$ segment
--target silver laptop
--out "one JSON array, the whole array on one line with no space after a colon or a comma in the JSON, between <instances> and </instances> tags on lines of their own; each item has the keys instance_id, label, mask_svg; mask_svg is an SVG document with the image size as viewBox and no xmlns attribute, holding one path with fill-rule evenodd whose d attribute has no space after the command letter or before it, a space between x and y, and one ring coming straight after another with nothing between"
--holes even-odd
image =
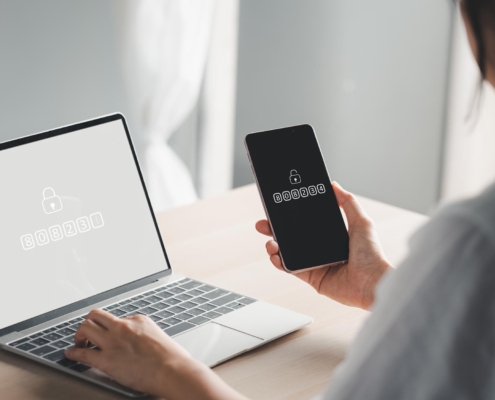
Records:
<instances>
[{"instance_id":1,"label":"silver laptop","mask_svg":"<svg viewBox=\"0 0 495 400\"><path fill-rule=\"evenodd\" d=\"M124 117L120 113L88 121L0 144L0 186L2 190L0 213L0 302L3 306L0 313L0 347L6 350L129 396L136 397L143 395L118 384L100 371L64 358L64 349L73 346L75 332L90 310L100 308L122 318L140 313L149 316L163 330L199 360L211 367L311 323L311 318L246 296L173 273L155 219Z\"/></svg>"}]
</instances>

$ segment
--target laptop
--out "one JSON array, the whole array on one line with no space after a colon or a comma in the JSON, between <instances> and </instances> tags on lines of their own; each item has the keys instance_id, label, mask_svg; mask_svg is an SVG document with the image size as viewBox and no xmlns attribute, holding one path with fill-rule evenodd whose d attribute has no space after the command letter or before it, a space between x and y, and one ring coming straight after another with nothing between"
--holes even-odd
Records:
<instances>
[{"instance_id":1,"label":"laptop","mask_svg":"<svg viewBox=\"0 0 495 400\"><path fill-rule=\"evenodd\" d=\"M131 397L139 397L144 395L120 385L98 370L64 357L64 350L74 345L74 334L91 309L100 308L120 318L141 314L146 315L194 357L209 366L213 366L311 323L311 318L248 296L173 273L155 218L124 116L120 114L114 114L0 144L0 162L2 195L0 211L0 272L0 304L4 305L0 314L0 347L6 350L53 368Z\"/></svg>"}]
</instances>

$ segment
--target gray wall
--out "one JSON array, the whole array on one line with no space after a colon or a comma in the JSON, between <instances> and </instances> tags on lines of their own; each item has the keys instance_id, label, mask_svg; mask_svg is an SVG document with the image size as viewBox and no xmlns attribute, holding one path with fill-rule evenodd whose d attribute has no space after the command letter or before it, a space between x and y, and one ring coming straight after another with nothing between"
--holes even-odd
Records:
<instances>
[{"instance_id":1,"label":"gray wall","mask_svg":"<svg viewBox=\"0 0 495 400\"><path fill-rule=\"evenodd\" d=\"M253 181L242 143L244 135L250 132L310 122L316 130L331 176L347 189L366 196L420 212L426 212L438 199L443 138L452 5L450 1L408 0L241 0L240 16L239 59L234 185L239 186Z\"/></svg>"},{"instance_id":2,"label":"gray wall","mask_svg":"<svg viewBox=\"0 0 495 400\"><path fill-rule=\"evenodd\" d=\"M120 111L126 115L135 143L139 145L139 129L127 102L119 56L118 25L119 10L116 5L117 0L81 0L77 1L57 0L0 0L0 141L7 140L110 113ZM184 160L194 174L197 114L196 110L171 139L171 145Z\"/></svg>"},{"instance_id":3,"label":"gray wall","mask_svg":"<svg viewBox=\"0 0 495 400\"><path fill-rule=\"evenodd\" d=\"M0 140L5 140L116 111L126 111L121 82L120 71L117 67L117 49L115 45L115 28L113 18L112 1L85 0L81 1L46 0L42 1L12 0L1 0L0 5Z\"/></svg>"}]
</instances>

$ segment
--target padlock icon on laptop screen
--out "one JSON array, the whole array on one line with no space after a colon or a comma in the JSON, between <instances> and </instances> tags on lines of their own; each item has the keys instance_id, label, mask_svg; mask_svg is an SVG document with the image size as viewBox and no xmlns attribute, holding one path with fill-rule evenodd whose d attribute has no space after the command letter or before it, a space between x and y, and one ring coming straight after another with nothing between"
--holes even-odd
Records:
<instances>
[{"instance_id":1,"label":"padlock icon on laptop screen","mask_svg":"<svg viewBox=\"0 0 495 400\"><path fill-rule=\"evenodd\" d=\"M301 183L301 178L297 171L293 169L293 170L290 171L290 180L291 184L297 184Z\"/></svg>"},{"instance_id":2,"label":"padlock icon on laptop screen","mask_svg":"<svg viewBox=\"0 0 495 400\"><path fill-rule=\"evenodd\" d=\"M62 210L63 207L62 202L60 197L56 195L54 189L48 187L43 190L43 198L42 205L45 213L48 214L54 213Z\"/></svg>"}]
</instances>

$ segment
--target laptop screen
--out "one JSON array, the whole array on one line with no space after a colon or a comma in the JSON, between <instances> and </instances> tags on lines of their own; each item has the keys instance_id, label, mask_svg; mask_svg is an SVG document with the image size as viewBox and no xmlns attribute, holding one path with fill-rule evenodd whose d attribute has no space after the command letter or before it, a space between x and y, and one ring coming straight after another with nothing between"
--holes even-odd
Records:
<instances>
[{"instance_id":1,"label":"laptop screen","mask_svg":"<svg viewBox=\"0 0 495 400\"><path fill-rule=\"evenodd\" d=\"M122 120L118 117L112 121L9 148L0 151L0 185L1 189L0 212L0 302L3 306L0 315L0 330L15 324L154 274L169 268Z\"/></svg>"}]
</instances>

